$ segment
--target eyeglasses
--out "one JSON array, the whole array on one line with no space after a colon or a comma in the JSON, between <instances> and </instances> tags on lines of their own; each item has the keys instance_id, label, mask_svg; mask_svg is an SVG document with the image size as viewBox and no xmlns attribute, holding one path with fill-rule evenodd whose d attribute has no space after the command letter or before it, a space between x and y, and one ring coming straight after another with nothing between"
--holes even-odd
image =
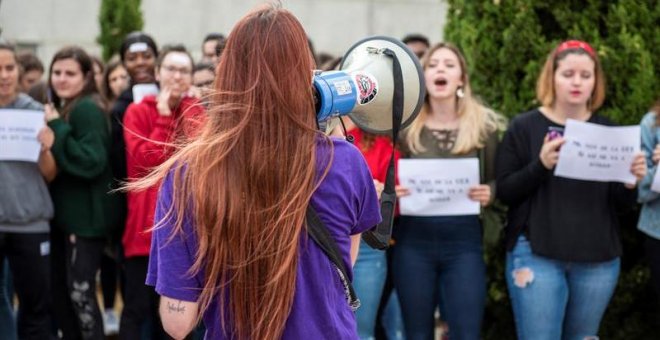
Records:
<instances>
[{"instance_id":1,"label":"eyeglasses","mask_svg":"<svg viewBox=\"0 0 660 340\"><path fill-rule=\"evenodd\" d=\"M172 74L176 73L180 73L182 75L187 76L192 74L192 70L188 68L182 67L184 68L179 68L174 66L168 65L163 65L161 68L167 72Z\"/></svg>"}]
</instances>

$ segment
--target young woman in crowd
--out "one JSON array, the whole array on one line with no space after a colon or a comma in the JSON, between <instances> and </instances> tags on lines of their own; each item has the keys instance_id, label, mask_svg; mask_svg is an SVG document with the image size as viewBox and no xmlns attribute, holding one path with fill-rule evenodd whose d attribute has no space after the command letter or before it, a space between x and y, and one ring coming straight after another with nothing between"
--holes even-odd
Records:
<instances>
[{"instance_id":1,"label":"young woman in crowd","mask_svg":"<svg viewBox=\"0 0 660 340\"><path fill-rule=\"evenodd\" d=\"M100 93L103 86L103 78L105 71L105 65L101 59L99 57L90 55L91 59L92 57L94 72L94 80L96 84L97 89Z\"/></svg>"},{"instance_id":2,"label":"young woman in crowd","mask_svg":"<svg viewBox=\"0 0 660 340\"><path fill-rule=\"evenodd\" d=\"M119 319L114 310L117 287L119 267L118 260L119 243L122 235L123 227L114 229L112 234L108 237L108 243L103 254L101 262L101 282L103 297L104 310L103 314L105 334L108 335L116 334L119 329ZM106 67L103 75L101 93L109 108L114 107L115 102L121 94L129 85L129 77L126 70L120 61L112 61Z\"/></svg>"},{"instance_id":3,"label":"young woman in crowd","mask_svg":"<svg viewBox=\"0 0 660 340\"><path fill-rule=\"evenodd\" d=\"M605 94L605 80L598 56L593 48L585 42L572 40L561 43L549 55L538 79L537 97L543 106L514 118L500 146L497 159L497 196L510 207L506 238L507 252L506 276L519 339L585 339L597 336L600 321L616 285L619 272L621 251L617 211L630 207L635 203L636 192L634 185L569 179L555 176L553 170L558 160L560 147L564 142L563 137L549 138L549 129L563 128L568 119L610 126L613 122L595 113L603 102ZM647 171L643 154L637 154L629 170L639 180L644 177Z\"/></svg>"},{"instance_id":4,"label":"young woman in crowd","mask_svg":"<svg viewBox=\"0 0 660 340\"><path fill-rule=\"evenodd\" d=\"M119 188L123 182L127 180L126 159L126 148L123 133L123 120L127 107L134 102L132 87L138 84L156 84L154 71L158 51L155 41L148 35L141 32L132 32L125 37L120 47L119 53L120 59L130 78L129 86L117 97L111 110L111 144L110 161L114 178L113 188ZM119 207L116 213L118 217L119 224L116 229L119 235L123 235L127 210L125 193L117 193Z\"/></svg>"},{"instance_id":5,"label":"young woman in crowd","mask_svg":"<svg viewBox=\"0 0 660 340\"><path fill-rule=\"evenodd\" d=\"M164 178L159 197L147 283L155 286L161 297L161 316L166 329L174 338L183 338L201 318L207 327L206 339L357 339L357 334L354 314L346 300L346 294L337 271L328 257L306 232L305 217L308 205L312 206L336 243L342 261L351 280L351 248L357 250L360 234L380 221L378 202L371 175L359 151L342 139L330 139L317 129L314 101L310 78L314 63L303 28L296 18L286 10L268 6L254 10L237 23L229 37L218 67L215 87L217 91L210 104L208 121L197 140L179 150L174 157L162 165L142 186L150 186Z\"/></svg>"},{"instance_id":6,"label":"young woman in crowd","mask_svg":"<svg viewBox=\"0 0 660 340\"><path fill-rule=\"evenodd\" d=\"M120 61L111 61L107 66L104 72L101 90L105 100L108 102L108 107L112 108L119 97L130 85L130 78L126 69Z\"/></svg>"},{"instance_id":7,"label":"young woman in crowd","mask_svg":"<svg viewBox=\"0 0 660 340\"><path fill-rule=\"evenodd\" d=\"M434 311L440 304L442 317L448 322L450 339L479 339L486 294L486 281L482 250L482 228L478 215L436 216L429 217L401 216L396 238L396 248L393 255L394 282L401 304L407 339L432 339L434 332ZM404 137L400 142L403 158L426 159L444 159L478 157L483 153L486 183L471 187L468 197L484 206L492 202L494 195L494 161L498 138L498 130L503 127L503 118L482 104L472 95L465 59L457 48L447 43L441 43L432 47L424 57L423 63L427 94L425 104L419 116L404 133ZM409 194L408 189L401 187L398 191L399 196Z\"/></svg>"},{"instance_id":8,"label":"young woman in crowd","mask_svg":"<svg viewBox=\"0 0 660 340\"><path fill-rule=\"evenodd\" d=\"M0 302L0 339L15 339L17 334L20 339L50 339L51 312L50 287L49 221L53 216L53 207L47 185L56 175L55 161L51 152L54 136L50 128L44 127L37 136L41 149L37 162L13 161L0 161L0 276L4 276L4 264L8 262L19 304L17 333L10 301L14 296L6 296L5 286L0 284L0 297L5 297ZM43 106L26 95L19 92L19 66L14 47L0 41L0 115L13 114L21 114L20 111L7 111L7 109L16 110L34 110L43 111Z\"/></svg>"},{"instance_id":9,"label":"young woman in crowd","mask_svg":"<svg viewBox=\"0 0 660 340\"><path fill-rule=\"evenodd\" d=\"M657 296L660 297L660 193L656 191L651 190L653 179L656 174L660 157L660 99L654 106L649 113L645 115L640 123L641 127L642 149L645 153L648 172L639 185L638 200L642 205L641 211L638 223L638 229L645 234L645 249L651 271L651 277Z\"/></svg>"},{"instance_id":10,"label":"young woman in crowd","mask_svg":"<svg viewBox=\"0 0 660 340\"><path fill-rule=\"evenodd\" d=\"M53 298L59 325L66 339L99 339L103 337L103 324L96 296L96 275L107 236L115 215L112 196L108 194L112 177L108 160L110 141L108 117L103 110L104 105L96 88L92 59L80 47L65 47L57 52L51 62L48 83L53 92L52 103L46 106L46 120L56 136L52 149L58 172L50 187L55 210L51 239L53 283Z\"/></svg>"},{"instance_id":11,"label":"young woman in crowd","mask_svg":"<svg viewBox=\"0 0 660 340\"><path fill-rule=\"evenodd\" d=\"M187 137L191 137L202 120L204 110L198 99L188 94L192 84L193 60L183 46L171 46L164 49L158 58L155 71L160 87L160 94L156 96L147 96L139 103L129 105L124 118L124 137L126 144L127 171L129 181L136 181L148 174L151 170L164 162L171 156L173 143ZM125 229L122 241L124 248L126 279L127 287L121 321L120 336L126 339L139 338L142 324L152 312L157 313L158 296L152 288L144 284L147 273L148 257L152 238L150 230L153 226L158 186L154 186L139 192L129 192L127 196L128 210Z\"/></svg>"}]
</instances>

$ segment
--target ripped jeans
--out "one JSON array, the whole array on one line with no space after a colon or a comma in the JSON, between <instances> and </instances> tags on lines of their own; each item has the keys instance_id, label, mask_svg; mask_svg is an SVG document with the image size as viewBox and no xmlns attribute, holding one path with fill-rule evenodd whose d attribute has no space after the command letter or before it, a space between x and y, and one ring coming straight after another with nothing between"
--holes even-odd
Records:
<instances>
[{"instance_id":1,"label":"ripped jeans","mask_svg":"<svg viewBox=\"0 0 660 340\"><path fill-rule=\"evenodd\" d=\"M605 262L584 263L580 262L569 262L554 260L533 254L528 240L521 235L512 251L507 254L505 275L514 313L518 339L551 340L587 340L598 339L597 335L600 322L616 286L620 268L620 258Z\"/></svg>"},{"instance_id":2,"label":"ripped jeans","mask_svg":"<svg viewBox=\"0 0 660 340\"><path fill-rule=\"evenodd\" d=\"M66 339L104 339L103 322L96 296L96 274L100 267L101 256L105 243L104 238L92 238L77 236L67 235L53 227L52 236L52 247L54 290L53 298L58 324Z\"/></svg>"}]
</instances>

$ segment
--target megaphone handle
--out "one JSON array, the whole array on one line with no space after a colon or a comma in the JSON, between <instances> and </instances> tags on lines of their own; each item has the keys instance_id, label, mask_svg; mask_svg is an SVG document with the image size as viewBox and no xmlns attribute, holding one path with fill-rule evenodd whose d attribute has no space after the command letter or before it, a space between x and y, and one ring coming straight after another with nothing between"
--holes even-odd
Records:
<instances>
[{"instance_id":1,"label":"megaphone handle","mask_svg":"<svg viewBox=\"0 0 660 340\"><path fill-rule=\"evenodd\" d=\"M395 146L402 120L403 114L404 85L402 72L400 64L395 52L387 48L382 52L392 58L393 66L393 81L394 85L393 94L392 117L392 141L393 145L392 152L386 176L385 186L381 198L381 213L382 221L376 228L370 231L368 237L363 238L372 248L381 249L387 248L391 237L393 220L396 202L395 185Z\"/></svg>"}]
</instances>

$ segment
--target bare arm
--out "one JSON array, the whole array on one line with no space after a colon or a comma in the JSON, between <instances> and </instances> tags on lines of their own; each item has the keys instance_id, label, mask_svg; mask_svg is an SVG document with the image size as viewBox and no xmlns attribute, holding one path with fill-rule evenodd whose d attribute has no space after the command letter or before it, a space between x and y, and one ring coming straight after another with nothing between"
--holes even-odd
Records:
<instances>
[{"instance_id":1,"label":"bare arm","mask_svg":"<svg viewBox=\"0 0 660 340\"><path fill-rule=\"evenodd\" d=\"M40 171L46 182L51 182L56 176L57 171L56 164L55 160L51 152L49 150L41 152L38 160L38 164Z\"/></svg>"},{"instance_id":2,"label":"bare arm","mask_svg":"<svg viewBox=\"0 0 660 340\"><path fill-rule=\"evenodd\" d=\"M184 339L195 327L198 314L198 303L179 300L171 298L165 296L161 296L159 312L164 329L169 335L175 339Z\"/></svg>"},{"instance_id":3,"label":"bare arm","mask_svg":"<svg viewBox=\"0 0 660 340\"><path fill-rule=\"evenodd\" d=\"M47 182L51 182L55 178L57 170L55 160L50 150L54 142L54 134L52 130L46 125L38 134L37 138L41 145L41 151L38 160L38 165L41 173L44 178Z\"/></svg>"},{"instance_id":4,"label":"bare arm","mask_svg":"<svg viewBox=\"0 0 660 340\"><path fill-rule=\"evenodd\" d=\"M351 266L354 266L356 262L358 256L361 237L361 234L357 234L355 235L351 235L351 246L350 250L351 262Z\"/></svg>"}]
</instances>

